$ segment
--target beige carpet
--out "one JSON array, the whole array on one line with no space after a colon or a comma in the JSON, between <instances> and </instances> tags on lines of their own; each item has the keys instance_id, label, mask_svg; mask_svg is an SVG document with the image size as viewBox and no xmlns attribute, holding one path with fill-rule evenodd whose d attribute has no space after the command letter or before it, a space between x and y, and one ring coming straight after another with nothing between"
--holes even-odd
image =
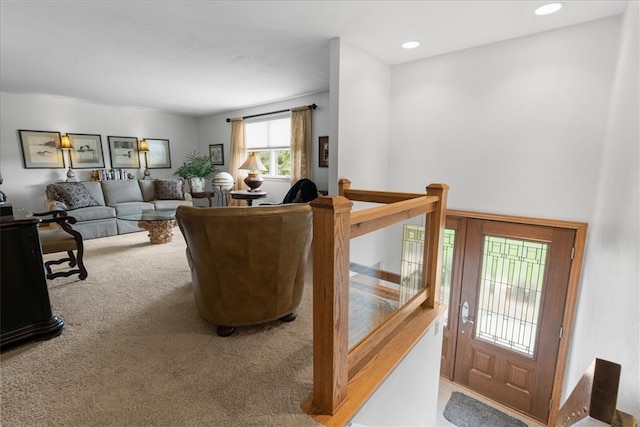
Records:
<instances>
[{"instance_id":1,"label":"beige carpet","mask_svg":"<svg viewBox=\"0 0 640 427\"><path fill-rule=\"evenodd\" d=\"M217 337L214 326L200 319L196 312L190 287L190 275L184 252L185 242L176 227L173 243L161 245L150 245L145 232L86 241L85 260L89 275L85 282L66 277L48 281L53 313L66 321L62 336L9 350L1 355L2 396L0 417L2 426L91 426L104 425L123 426L172 425L211 426L307 426L318 425L298 407L312 391L311 289L308 283L297 320L290 323L275 322L264 326L238 329L230 338Z\"/></svg>"}]
</instances>

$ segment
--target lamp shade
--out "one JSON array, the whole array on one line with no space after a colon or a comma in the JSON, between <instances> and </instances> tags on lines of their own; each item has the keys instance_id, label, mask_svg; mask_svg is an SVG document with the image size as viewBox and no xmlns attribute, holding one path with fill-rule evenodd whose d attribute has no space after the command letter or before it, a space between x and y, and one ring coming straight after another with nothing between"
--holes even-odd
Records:
<instances>
[{"instance_id":1,"label":"lamp shade","mask_svg":"<svg viewBox=\"0 0 640 427\"><path fill-rule=\"evenodd\" d=\"M148 152L149 150L148 145L146 139L142 139L140 142L139 149L140 152Z\"/></svg>"},{"instance_id":2,"label":"lamp shade","mask_svg":"<svg viewBox=\"0 0 640 427\"><path fill-rule=\"evenodd\" d=\"M267 169L261 162L257 156L252 152L243 164L239 168L240 170L263 171L267 171Z\"/></svg>"},{"instance_id":3,"label":"lamp shade","mask_svg":"<svg viewBox=\"0 0 640 427\"><path fill-rule=\"evenodd\" d=\"M60 148L63 150L69 150L73 149L73 147L68 136L67 135L63 135L62 137L61 135L61 141Z\"/></svg>"}]
</instances>

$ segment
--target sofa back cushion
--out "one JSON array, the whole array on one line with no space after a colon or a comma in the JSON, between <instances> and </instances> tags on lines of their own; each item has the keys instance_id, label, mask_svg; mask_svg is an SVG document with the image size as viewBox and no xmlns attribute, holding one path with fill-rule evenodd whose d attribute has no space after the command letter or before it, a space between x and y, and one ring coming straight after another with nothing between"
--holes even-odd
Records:
<instances>
[{"instance_id":1,"label":"sofa back cushion","mask_svg":"<svg viewBox=\"0 0 640 427\"><path fill-rule=\"evenodd\" d=\"M87 190L95 201L97 201L99 205L104 206L106 205L105 202L101 185L99 181L86 181L82 183Z\"/></svg>"},{"instance_id":2,"label":"sofa back cushion","mask_svg":"<svg viewBox=\"0 0 640 427\"><path fill-rule=\"evenodd\" d=\"M47 186L47 194L54 196L51 198L62 202L66 205L68 209L76 209L85 207L98 206L99 204L91 195L84 185L78 182L61 183L51 184Z\"/></svg>"},{"instance_id":3,"label":"sofa back cushion","mask_svg":"<svg viewBox=\"0 0 640 427\"><path fill-rule=\"evenodd\" d=\"M142 202L143 198L141 190L137 180L108 180L106 181L101 181L101 184L105 201L107 205L112 205L125 202Z\"/></svg>"},{"instance_id":4,"label":"sofa back cushion","mask_svg":"<svg viewBox=\"0 0 640 427\"><path fill-rule=\"evenodd\" d=\"M143 197L143 202L149 202L155 200L156 196L155 189L155 180L149 179L143 179L138 181Z\"/></svg>"}]
</instances>

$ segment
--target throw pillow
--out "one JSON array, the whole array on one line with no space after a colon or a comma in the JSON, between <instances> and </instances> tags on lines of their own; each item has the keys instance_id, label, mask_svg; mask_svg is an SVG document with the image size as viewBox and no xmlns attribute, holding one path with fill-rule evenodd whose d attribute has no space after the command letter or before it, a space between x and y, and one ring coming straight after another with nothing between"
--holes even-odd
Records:
<instances>
[{"instance_id":1,"label":"throw pillow","mask_svg":"<svg viewBox=\"0 0 640 427\"><path fill-rule=\"evenodd\" d=\"M67 205L68 209L76 209L84 207L98 206L99 204L91 195L83 184L79 183L59 183L55 184L50 184L46 189L51 192L55 199L64 203Z\"/></svg>"},{"instance_id":2,"label":"throw pillow","mask_svg":"<svg viewBox=\"0 0 640 427\"><path fill-rule=\"evenodd\" d=\"M184 199L182 190L183 184L182 180L173 179L175 180L156 180L155 182L156 200L180 200Z\"/></svg>"}]
</instances>

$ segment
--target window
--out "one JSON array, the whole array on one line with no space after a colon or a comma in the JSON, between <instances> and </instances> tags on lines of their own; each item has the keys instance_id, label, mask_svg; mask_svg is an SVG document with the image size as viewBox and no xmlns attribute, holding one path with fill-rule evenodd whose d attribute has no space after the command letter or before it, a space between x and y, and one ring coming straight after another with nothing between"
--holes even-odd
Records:
<instances>
[{"instance_id":1,"label":"window","mask_svg":"<svg viewBox=\"0 0 640 427\"><path fill-rule=\"evenodd\" d=\"M247 153L254 151L267 170L262 176L271 177L289 177L291 174L291 153L290 149L291 131L291 120L289 114L285 117L281 116L276 118L245 123L245 137Z\"/></svg>"}]
</instances>

